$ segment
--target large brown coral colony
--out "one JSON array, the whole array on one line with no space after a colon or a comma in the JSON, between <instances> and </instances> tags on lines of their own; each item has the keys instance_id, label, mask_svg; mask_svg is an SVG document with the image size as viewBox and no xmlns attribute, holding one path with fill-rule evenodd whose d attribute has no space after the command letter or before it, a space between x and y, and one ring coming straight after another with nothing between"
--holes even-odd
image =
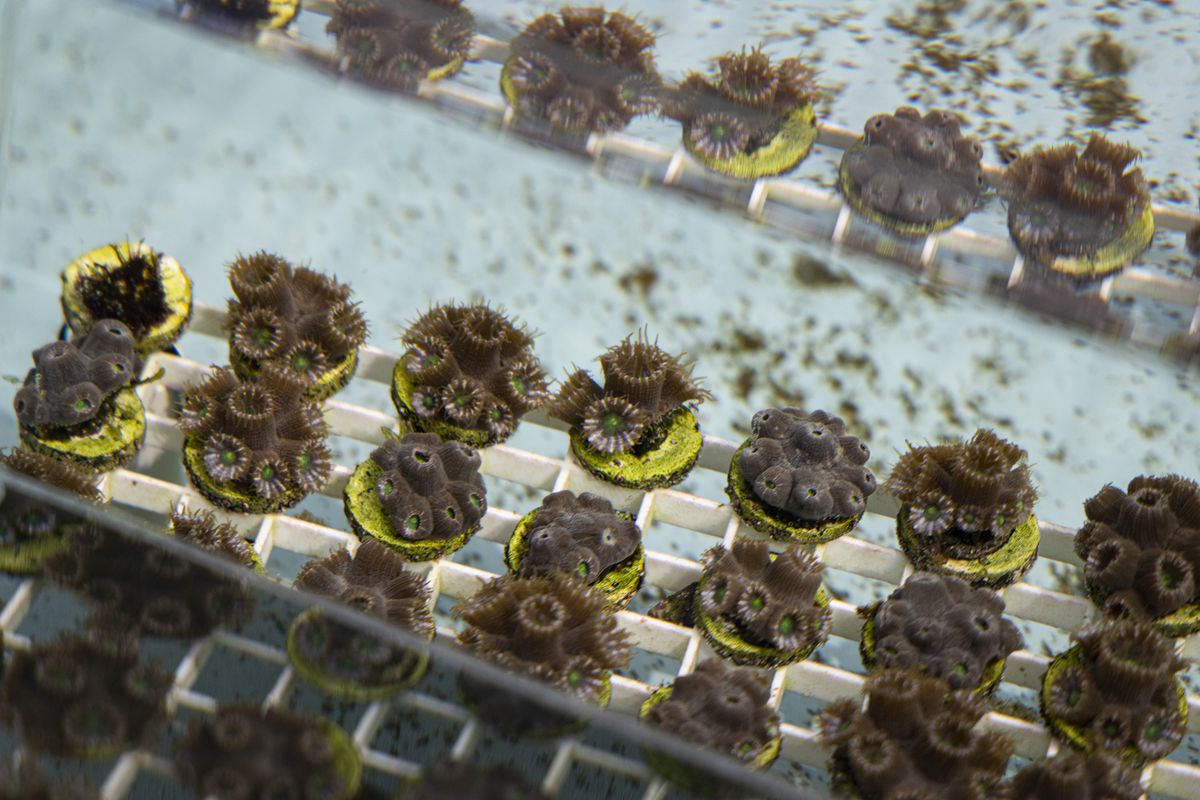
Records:
<instances>
[{"instance_id":1,"label":"large brown coral colony","mask_svg":"<svg viewBox=\"0 0 1200 800\"><path fill-rule=\"evenodd\" d=\"M1184 734L1184 718L1180 711L1179 690L1175 674L1187 664L1173 649L1171 641L1162 636L1148 623L1125 619L1109 619L1090 625L1076 635L1078 656L1078 661L1047 672L1047 684L1043 692L1044 710L1052 723L1062 721L1082 731L1087 748L1115 753L1130 746L1139 759L1152 760L1164 757L1176 747Z\"/></svg>"},{"instance_id":2,"label":"large brown coral colony","mask_svg":"<svg viewBox=\"0 0 1200 800\"><path fill-rule=\"evenodd\" d=\"M558 574L546 577L520 578L506 576L489 581L458 610L468 626L459 633L459 641L486 658L514 671L535 677L590 702L597 702L606 694L610 672L629 664L630 652L626 634L618 628L616 620L604 597L576 580Z\"/></svg>"},{"instance_id":3,"label":"large brown coral colony","mask_svg":"<svg viewBox=\"0 0 1200 800\"><path fill-rule=\"evenodd\" d=\"M911 448L900 457L885 486L907 509L907 521L923 545L948 558L977 558L998 549L1008 540L1016 526L1032 513L1036 493L1031 483L1024 450L987 429L980 429L966 442Z\"/></svg>"},{"instance_id":4,"label":"large brown coral colony","mask_svg":"<svg viewBox=\"0 0 1200 800\"><path fill-rule=\"evenodd\" d=\"M884 601L874 613L875 657L882 667L917 667L932 676L945 679L953 689L974 689L980 685L988 668L1004 659L1023 644L1021 635L1013 623L1002 616L1005 604L1001 597L988 589L974 588L958 577L916 573Z\"/></svg>"},{"instance_id":5,"label":"large brown coral colony","mask_svg":"<svg viewBox=\"0 0 1200 800\"><path fill-rule=\"evenodd\" d=\"M93 622L84 636L66 635L51 643L36 644L29 650L14 653L6 670L0 690L4 715L19 728L24 744L33 751L60 756L85 757L113 756L119 751L149 744L163 715L165 695L171 683L171 674L155 661L139 660L139 641L117 622L100 619Z\"/></svg>"},{"instance_id":6,"label":"large brown coral colony","mask_svg":"<svg viewBox=\"0 0 1200 800\"><path fill-rule=\"evenodd\" d=\"M741 451L738 457L742 476L757 497L767 506L807 522L858 517L865 511L866 498L876 490L876 480L871 471L864 466L870 455L868 448L858 438L846 434L843 420L820 410L807 414L795 407L759 411L752 419L753 443Z\"/></svg>"},{"instance_id":7,"label":"large brown coral colony","mask_svg":"<svg viewBox=\"0 0 1200 800\"><path fill-rule=\"evenodd\" d=\"M409 433L400 440L389 439L369 456L383 470L376 483L376 493L384 511L391 520L398 537L409 540L451 539L476 527L487 511L486 488L479 470L481 459L477 451L459 442L444 441L436 434Z\"/></svg>"},{"instance_id":8,"label":"large brown coral colony","mask_svg":"<svg viewBox=\"0 0 1200 800\"><path fill-rule=\"evenodd\" d=\"M92 420L100 413L106 401L119 390L129 385L136 377L137 363L133 351L133 341L129 328L122 322L110 318L96 322L86 336L71 342L59 341L43 346L33 352L34 368L28 372L23 386L14 397L14 409L21 424L33 429L72 427Z\"/></svg>"},{"instance_id":9,"label":"large brown coral colony","mask_svg":"<svg viewBox=\"0 0 1200 800\"><path fill-rule=\"evenodd\" d=\"M851 185L847 187L864 205L885 217L916 225L930 225L944 220L957 221L965 217L978 203L988 184L981 168L982 145L976 139L963 136L956 115L933 109L923 116L913 107L900 107L893 115L883 114L872 117L865 125L863 146L847 152L844 166Z\"/></svg>"},{"instance_id":10,"label":"large brown coral colony","mask_svg":"<svg viewBox=\"0 0 1200 800\"><path fill-rule=\"evenodd\" d=\"M1069 751L1060 753L1043 762L1027 764L1013 779L1010 796L1012 800L1137 800L1144 795L1137 773L1111 755L1102 753L1087 755Z\"/></svg>"},{"instance_id":11,"label":"large brown coral colony","mask_svg":"<svg viewBox=\"0 0 1200 800\"><path fill-rule=\"evenodd\" d=\"M743 153L750 154L769 143L779 132L788 114L797 109L812 104L819 95L811 68L798 58L784 58L773 65L768 55L759 48L724 54L717 59L718 75L712 79L693 71L663 101L663 114L682 122L686 144L697 154L716 160L725 161Z\"/></svg>"},{"instance_id":12,"label":"large brown coral colony","mask_svg":"<svg viewBox=\"0 0 1200 800\"><path fill-rule=\"evenodd\" d=\"M766 747L779 732L779 719L768 703L770 686L766 674L754 670L729 668L721 659L710 659L697 664L694 672L677 678L667 699L653 706L646 717L652 723L699 745L746 760L751 759Z\"/></svg>"},{"instance_id":13,"label":"large brown coral colony","mask_svg":"<svg viewBox=\"0 0 1200 800\"><path fill-rule=\"evenodd\" d=\"M653 56L654 35L627 15L597 7L568 7L555 14L545 14L533 20L511 44L511 53L502 78L503 90L520 115L547 120L553 127L567 132L612 131L625 127L634 116L653 112L657 108L660 83Z\"/></svg>"},{"instance_id":14,"label":"large brown coral colony","mask_svg":"<svg viewBox=\"0 0 1200 800\"><path fill-rule=\"evenodd\" d=\"M204 380L188 388L178 423L189 442L199 447L205 476L220 485L229 485L252 496L271 502L290 499L290 504L323 487L331 470L330 454L326 446L327 427L318 407L304 399L305 382L279 365L266 364L257 378L241 383L229 368L215 368Z\"/></svg>"},{"instance_id":15,"label":"large brown coral colony","mask_svg":"<svg viewBox=\"0 0 1200 800\"><path fill-rule=\"evenodd\" d=\"M1004 175L1003 190L1009 201L1009 228L1020 250L1036 262L1049 263L1058 255L1089 255L1117 237L1142 214L1150 200L1146 182L1140 170L1131 166L1140 154L1134 147L1115 143L1094 133L1082 151L1072 144L1037 150L1014 161Z\"/></svg>"},{"instance_id":16,"label":"large brown coral colony","mask_svg":"<svg viewBox=\"0 0 1200 800\"><path fill-rule=\"evenodd\" d=\"M277 363L312 384L353 356L367 336L367 326L360 309L351 300L350 287L307 267L294 267L283 258L262 251L248 256L239 256L230 266L229 277L235 297L228 304L231 356L236 371L243 376L253 373L267 363ZM347 374L328 394L349 379Z\"/></svg>"},{"instance_id":17,"label":"large brown coral colony","mask_svg":"<svg viewBox=\"0 0 1200 800\"><path fill-rule=\"evenodd\" d=\"M458 0L338 0L325 30L335 36L343 72L387 88L413 88L423 78L455 72L470 52L475 28L474 15Z\"/></svg>"},{"instance_id":18,"label":"large brown coral colony","mask_svg":"<svg viewBox=\"0 0 1200 800\"><path fill-rule=\"evenodd\" d=\"M1143 618L1165 616L1195 600L1199 593L1196 578L1200 565L1200 485L1179 476L1162 477L1139 476L1130 481L1127 492L1109 484L1084 503L1088 520L1076 534L1074 551L1083 560L1085 578L1107 610Z\"/></svg>"},{"instance_id":19,"label":"large brown coral colony","mask_svg":"<svg viewBox=\"0 0 1200 800\"><path fill-rule=\"evenodd\" d=\"M697 595L700 610L711 617L720 617L733 624L740 636L750 643L787 651L824 642L829 634L830 610L816 603L824 567L812 554L793 544L773 558L766 541L735 540L730 550L718 545L704 554L704 576Z\"/></svg>"},{"instance_id":20,"label":"large brown coral colony","mask_svg":"<svg viewBox=\"0 0 1200 800\"><path fill-rule=\"evenodd\" d=\"M681 405L699 403L711 396L692 377L693 364L666 353L640 331L636 339L631 335L599 357L605 385L598 384L587 371L578 369L571 373L547 407L547 413L578 429L591 447L603 453L619 453L634 450L641 439L669 414Z\"/></svg>"},{"instance_id":21,"label":"large brown coral colony","mask_svg":"<svg viewBox=\"0 0 1200 800\"><path fill-rule=\"evenodd\" d=\"M470 305L449 305L433 307L411 325L404 338L405 350L402 363L414 385L410 406L420 420L439 420L457 427L485 431L498 442L511 434L522 416L542 404L548 396L546 376L532 349L533 337L520 325L516 324L499 311L482 304Z\"/></svg>"},{"instance_id":22,"label":"large brown coral colony","mask_svg":"<svg viewBox=\"0 0 1200 800\"><path fill-rule=\"evenodd\" d=\"M577 496L568 490L546 495L527 531L528 552L521 564L520 575L528 576L560 572L578 576L591 585L608 569L626 559L636 551L640 540L640 531L635 523L618 515L609 501L595 494L584 492Z\"/></svg>"},{"instance_id":23,"label":"large brown coral colony","mask_svg":"<svg viewBox=\"0 0 1200 800\"><path fill-rule=\"evenodd\" d=\"M866 682L867 708L862 712L859 699L842 699L828 706L820 720L821 740L834 749L833 766L839 778L850 782L864 800L897 800L915 798L1003 797L1002 782L1006 765L1014 747L1010 740L999 733L975 730L975 726L986 710L982 701L967 691L949 691L945 682L916 671L893 669L869 677Z\"/></svg>"}]
</instances>

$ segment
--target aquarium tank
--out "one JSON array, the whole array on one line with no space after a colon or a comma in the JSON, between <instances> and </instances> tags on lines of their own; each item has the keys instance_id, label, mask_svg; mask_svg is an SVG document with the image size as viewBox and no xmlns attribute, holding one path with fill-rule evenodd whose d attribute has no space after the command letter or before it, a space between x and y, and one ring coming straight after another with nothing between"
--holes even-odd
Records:
<instances>
[{"instance_id":1,"label":"aquarium tank","mask_svg":"<svg viewBox=\"0 0 1200 800\"><path fill-rule=\"evenodd\" d=\"M1200 89L1200 3L1172 2L630 0L617 6L486 0L0 0L0 357L0 797L389 799L980 798L1200 798Z\"/></svg>"}]
</instances>

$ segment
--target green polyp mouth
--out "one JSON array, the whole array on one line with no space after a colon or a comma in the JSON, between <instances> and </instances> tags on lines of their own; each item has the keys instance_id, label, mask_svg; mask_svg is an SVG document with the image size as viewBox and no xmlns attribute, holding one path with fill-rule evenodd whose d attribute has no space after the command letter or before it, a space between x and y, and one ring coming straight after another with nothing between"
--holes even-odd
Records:
<instances>
[{"instance_id":1,"label":"green polyp mouth","mask_svg":"<svg viewBox=\"0 0 1200 800\"><path fill-rule=\"evenodd\" d=\"M294 371L299 372L306 372L311 368L313 363L311 358L307 355L301 353L296 355L292 358L291 365Z\"/></svg>"},{"instance_id":2,"label":"green polyp mouth","mask_svg":"<svg viewBox=\"0 0 1200 800\"><path fill-rule=\"evenodd\" d=\"M739 152L730 158L722 159L704 155L696 150L685 127L683 143L690 155L711 171L741 179L754 179L782 174L792 170L807 157L817 136L816 116L813 108L809 103L787 113L778 132L767 142L749 153ZM717 122L710 129L711 136L716 139L726 139L731 134L727 126Z\"/></svg>"},{"instance_id":3,"label":"green polyp mouth","mask_svg":"<svg viewBox=\"0 0 1200 800\"><path fill-rule=\"evenodd\" d=\"M778 631L782 634L789 635L795 631L795 621L790 617L784 617L780 619L778 626Z\"/></svg>"},{"instance_id":4,"label":"green polyp mouth","mask_svg":"<svg viewBox=\"0 0 1200 800\"><path fill-rule=\"evenodd\" d=\"M267 464L266 466L262 467L259 474L262 480L272 480L275 474L275 468Z\"/></svg>"},{"instance_id":5,"label":"green polyp mouth","mask_svg":"<svg viewBox=\"0 0 1200 800\"><path fill-rule=\"evenodd\" d=\"M606 412L601 419L601 427L605 434L611 436L618 434L624 429L622 418L614 412Z\"/></svg>"},{"instance_id":6,"label":"green polyp mouth","mask_svg":"<svg viewBox=\"0 0 1200 800\"><path fill-rule=\"evenodd\" d=\"M405 528L409 531L416 531L420 526L420 520L419 516L414 514L408 517L405 521Z\"/></svg>"},{"instance_id":7,"label":"green polyp mouth","mask_svg":"<svg viewBox=\"0 0 1200 800\"><path fill-rule=\"evenodd\" d=\"M220 460L223 466L233 466L237 461L237 451L230 449L222 449L220 456Z\"/></svg>"},{"instance_id":8,"label":"green polyp mouth","mask_svg":"<svg viewBox=\"0 0 1200 800\"><path fill-rule=\"evenodd\" d=\"M659 444L642 452L604 453L592 448L578 428L572 428L569 435L572 453L581 466L597 478L622 487L646 490L670 486L682 480L692 468L699 456L702 440L698 423L690 410L685 406L680 406L645 431L639 442L662 432ZM607 416L601 422L607 424ZM623 430L623 425L616 430Z\"/></svg>"},{"instance_id":9,"label":"green polyp mouth","mask_svg":"<svg viewBox=\"0 0 1200 800\"><path fill-rule=\"evenodd\" d=\"M269 327L263 326L256 329L253 334L253 339L256 345L264 348L270 345L274 337L275 331Z\"/></svg>"}]
</instances>

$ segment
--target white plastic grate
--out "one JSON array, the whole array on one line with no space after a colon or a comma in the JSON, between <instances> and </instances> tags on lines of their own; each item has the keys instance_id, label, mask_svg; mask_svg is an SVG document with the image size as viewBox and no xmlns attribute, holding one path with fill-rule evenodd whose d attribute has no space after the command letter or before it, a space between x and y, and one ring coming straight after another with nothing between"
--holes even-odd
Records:
<instances>
[{"instance_id":1,"label":"white plastic grate","mask_svg":"<svg viewBox=\"0 0 1200 800\"><path fill-rule=\"evenodd\" d=\"M561 434L563 457L553 458L502 445L483 450L482 473L543 491L566 489L597 492L621 507L635 510L643 532L654 522L666 523L729 545L736 538L762 538L735 517L727 505L676 490L632 491L597 482L570 458L566 434ZM182 437L170 416L169 393L203 376L210 367L181 357L158 353L147 359L144 375L163 369L162 379L139 388L149 418L146 444L132 467L107 474L101 488L114 501L159 515L177 508L212 508L192 487L155 478L137 471L161 450L178 460ZM784 715L782 758L823 770L829 757L812 729L789 720L782 704L786 691L822 702L861 695L862 675L808 660L774 671L770 700ZM372 703L351 732L368 768L397 776L412 776L422 765L406 759L404 753L374 750L375 735L393 704L437 717L459 728L451 753L467 759L480 740L481 726L465 708L415 690L390 700ZM207 661L219 647L277 667L280 673L261 703L267 707L283 703L297 682L283 651L240 635L220 630L195 644L177 666L169 706L213 714L217 700L194 689ZM286 515L233 515L214 509L219 516L254 534L254 547L268 565L277 549L317 558L344 546L353 550L358 542L352 534ZM644 763L588 746L575 736L561 739L541 785L553 797L577 763L642 783L644 800L663 798L670 785L651 773ZM714 656L698 632L624 610L618 618L635 648L679 662L678 674L689 673L699 659ZM1003 590L1009 616L1072 632L1078 630L1093 613L1089 600L1022 582ZM826 566L897 586L913 571L901 552L856 538L853 534L814 549ZM333 400L323 404L332 433L373 445L382 441L381 425L397 429L395 415ZM428 576L435 604L440 596L464 600L494 573L447 559L413 566ZM1145 769L1142 781L1149 791L1165 797L1200 798L1200 766L1163 760ZM674 592L700 577L698 561L646 547L646 586ZM1043 726L992 711L981 724L1012 736L1019 756L1037 760L1056 751ZM140 751L119 758L103 787L106 800L125 797L141 771L169 775L169 763ZM16 633L39 590L36 580L23 582L0 611L0 627L10 648L28 648L29 639ZM385 408L395 355L364 346L354 385L365 384ZM1024 649L1008 658L1004 682L1036 691L1050 658ZM1073 530L1043 522L1040 556L1076 570L1080 567L1071 547ZM613 678L612 709L633 715L655 687L623 673ZM501 543L508 538L524 510L490 507L478 537ZM698 470L726 472L735 443L706 435ZM198 305L184 348L196 336L223 337L224 310ZM834 599L832 636L857 642L861 622L851 604ZM323 494L338 499L354 464L338 464ZM895 501L877 491L868 508L868 519L895 515ZM1200 696L1189 695L1189 732L1200 730ZM1181 652L1190 659L1200 656L1200 634L1179 641ZM562 429L562 425L535 413L521 423ZM439 624L438 637L452 641L456 631Z\"/></svg>"}]
</instances>

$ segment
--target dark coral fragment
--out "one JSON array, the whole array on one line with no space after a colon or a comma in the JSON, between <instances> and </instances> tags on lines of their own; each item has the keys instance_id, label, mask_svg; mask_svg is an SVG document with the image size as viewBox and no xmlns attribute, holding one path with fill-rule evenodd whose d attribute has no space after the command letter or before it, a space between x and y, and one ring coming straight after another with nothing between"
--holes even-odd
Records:
<instances>
[{"instance_id":1,"label":"dark coral fragment","mask_svg":"<svg viewBox=\"0 0 1200 800\"><path fill-rule=\"evenodd\" d=\"M866 500L876 489L875 476L864 466L870 455L868 447L856 437L846 434L843 419L819 410L809 414L791 407L759 411L752 419L753 441L738 456L741 475L758 499L765 505L802 521L813 523L861 516L865 512Z\"/></svg>"},{"instance_id":2,"label":"dark coral fragment","mask_svg":"<svg viewBox=\"0 0 1200 800\"><path fill-rule=\"evenodd\" d=\"M1099 134L1093 134L1082 151L1075 144L1066 144L1021 156L1008 167L1004 177L1002 190L1009 203L1008 225L1019 250L1035 262L1049 264L1057 257L1094 255L1100 248L1118 238L1137 221L1150 201L1147 185L1140 169L1132 166L1140 155L1134 147L1113 142Z\"/></svg>"},{"instance_id":3,"label":"dark coral fragment","mask_svg":"<svg viewBox=\"0 0 1200 800\"><path fill-rule=\"evenodd\" d=\"M884 486L907 508L907 521L923 545L945 557L971 559L995 551L1006 543L1017 525L1031 514L1036 499L1024 450L987 429L978 429L969 441L911 448L900 457Z\"/></svg>"},{"instance_id":4,"label":"dark coral fragment","mask_svg":"<svg viewBox=\"0 0 1200 800\"><path fill-rule=\"evenodd\" d=\"M165 696L171 684L172 674L156 661L139 659L140 644L133 632L116 619L101 617L92 621L83 636L73 634L14 653L6 669L0 691L5 716L19 728L24 745L38 753L75 757L102 757L150 743L163 717Z\"/></svg>"},{"instance_id":5,"label":"dark coral fragment","mask_svg":"<svg viewBox=\"0 0 1200 800\"><path fill-rule=\"evenodd\" d=\"M80 271L78 297L91 319L117 319L127 326L135 339L140 340L155 327L165 322L174 311L169 306L163 278L163 254L148 247L112 245L110 249L117 263L87 262Z\"/></svg>"},{"instance_id":6,"label":"dark coral fragment","mask_svg":"<svg viewBox=\"0 0 1200 800\"><path fill-rule=\"evenodd\" d=\"M230 559L245 566L255 566L256 556L250 544L232 524L218 521L212 511L177 511L172 513L170 520L170 526L175 535L207 551Z\"/></svg>"},{"instance_id":7,"label":"dark coral fragment","mask_svg":"<svg viewBox=\"0 0 1200 800\"><path fill-rule=\"evenodd\" d=\"M1010 797L1014 800L1136 800L1144 795L1136 772L1110 754L1096 753L1089 755L1068 751L1061 752L1045 761L1027 764L1013 779Z\"/></svg>"},{"instance_id":8,"label":"dark coral fragment","mask_svg":"<svg viewBox=\"0 0 1200 800\"><path fill-rule=\"evenodd\" d=\"M444 757L427 764L424 768L416 784L403 793L404 800L443 800L448 797L457 800L543 800L543 793L515 770L508 766L498 765L483 767L468 763L460 763Z\"/></svg>"},{"instance_id":9,"label":"dark coral fragment","mask_svg":"<svg viewBox=\"0 0 1200 800\"><path fill-rule=\"evenodd\" d=\"M720 544L703 554L704 576L696 594L700 611L711 617L724 619L733 625L740 636L750 643L785 651L817 646L826 640L830 626L830 610L816 603L824 566L810 553L793 544L772 558L768 542L738 539L729 550Z\"/></svg>"},{"instance_id":10,"label":"dark coral fragment","mask_svg":"<svg viewBox=\"0 0 1200 800\"><path fill-rule=\"evenodd\" d=\"M470 52L475 30L474 15L458 0L338 0L326 28L336 39L341 71L382 87L408 89L414 88L421 79L455 72Z\"/></svg>"},{"instance_id":11,"label":"dark coral fragment","mask_svg":"<svg viewBox=\"0 0 1200 800\"><path fill-rule=\"evenodd\" d=\"M1053 722L1065 722L1081 733L1087 748L1115 753L1131 747L1138 760L1154 761L1173 751L1184 734L1184 716L1181 712L1176 674L1188 664L1174 650L1172 643L1148 623L1129 619L1107 619L1090 625L1075 635L1079 645L1067 654L1077 653L1078 657L1064 662L1061 655L1047 673L1042 699L1043 709Z\"/></svg>"},{"instance_id":12,"label":"dark coral fragment","mask_svg":"<svg viewBox=\"0 0 1200 800\"><path fill-rule=\"evenodd\" d=\"M103 319L97 321L87 334L73 341L56 341L35 350L32 355L35 367L28 372L23 385L14 398L14 408L21 425L34 429L73 427L97 418L109 398L136 378L138 366L133 350L133 340L129 327L116 319Z\"/></svg>"},{"instance_id":13,"label":"dark coral fragment","mask_svg":"<svg viewBox=\"0 0 1200 800\"><path fill-rule=\"evenodd\" d=\"M35 762L30 758L20 759L15 765L10 757L1 757L0 762L0 800L99 800L100 794L94 785L81 776L70 776L60 777L55 780L47 780L39 771Z\"/></svg>"},{"instance_id":14,"label":"dark coral fragment","mask_svg":"<svg viewBox=\"0 0 1200 800\"><path fill-rule=\"evenodd\" d=\"M973 588L958 577L916 572L874 611L875 657L881 667L917 668L948 683L954 689L976 689L984 681L988 669L1022 646L1023 640L1016 626L1003 617L1004 601L999 595L985 588Z\"/></svg>"},{"instance_id":15,"label":"dark coral fragment","mask_svg":"<svg viewBox=\"0 0 1200 800\"><path fill-rule=\"evenodd\" d=\"M485 431L493 441L499 441L511 434L522 416L542 404L548 396L546 376L533 351L533 336L498 310L483 304L469 305L448 304L433 307L410 326L404 338L406 349L401 363L414 387L408 403L418 420L440 421L458 428Z\"/></svg>"},{"instance_id":16,"label":"dark coral fragment","mask_svg":"<svg viewBox=\"0 0 1200 800\"><path fill-rule=\"evenodd\" d=\"M236 28L243 26L281 28L289 24L299 11L299 0L176 0L176 5L206 21Z\"/></svg>"},{"instance_id":17,"label":"dark coral fragment","mask_svg":"<svg viewBox=\"0 0 1200 800\"><path fill-rule=\"evenodd\" d=\"M576 495L569 491L559 491L546 496L527 531L528 552L521 564L520 575L525 577L560 572L576 576L592 585L606 571L633 555L641 540L639 529L633 521L619 515L608 500L588 492Z\"/></svg>"},{"instance_id":18,"label":"dark coral fragment","mask_svg":"<svg viewBox=\"0 0 1200 800\"><path fill-rule=\"evenodd\" d=\"M1088 519L1075 536L1075 553L1083 560L1085 578L1108 612L1127 614L1143 619L1168 615L1200 597L1197 577L1200 573L1200 485L1179 475L1161 477L1139 476L1130 481L1126 492L1110 484L1083 504Z\"/></svg>"},{"instance_id":19,"label":"dark coral fragment","mask_svg":"<svg viewBox=\"0 0 1200 800\"><path fill-rule=\"evenodd\" d=\"M30 574L39 572L45 559L65 547L67 538L74 532L84 528L89 524L77 516L39 498L32 497L9 484L0 504L0 570L13 573ZM0 463L8 468L96 503L104 501L102 494L96 487L91 476L72 464L32 450L16 449L0 453Z\"/></svg>"},{"instance_id":20,"label":"dark coral fragment","mask_svg":"<svg viewBox=\"0 0 1200 800\"><path fill-rule=\"evenodd\" d=\"M103 502L103 495L97 487L92 476L72 463L37 452L25 449L11 449L7 451L0 451L0 464L10 469L28 476L54 487L65 490L86 500L96 503Z\"/></svg>"},{"instance_id":21,"label":"dark coral fragment","mask_svg":"<svg viewBox=\"0 0 1200 800\"><path fill-rule=\"evenodd\" d=\"M547 413L578 429L592 448L603 453L619 453L634 450L648 433L674 410L684 404L698 404L711 396L692 377L693 364L680 356L672 356L647 339L643 330L606 351L599 359L604 378L603 387L586 371L577 369L569 375L547 407Z\"/></svg>"},{"instance_id":22,"label":"dark coral fragment","mask_svg":"<svg viewBox=\"0 0 1200 800\"><path fill-rule=\"evenodd\" d=\"M879 672L866 680L867 709L863 712L859 699L841 699L827 707L820 720L821 741L833 749L833 767L840 778L849 781L864 800L896 800L912 798L1003 797L1003 775L1014 744L1005 736L993 731L983 732L975 727L987 709L981 700L967 691L950 691L943 681L916 671L895 669Z\"/></svg>"},{"instance_id":23,"label":"dark coral fragment","mask_svg":"<svg viewBox=\"0 0 1200 800\"><path fill-rule=\"evenodd\" d=\"M615 131L624 128L634 116L656 111L661 85L653 60L654 35L629 16L597 7L570 7L536 18L511 43L510 56L503 69L502 84L506 95L519 114L544 120L557 129L574 133Z\"/></svg>"},{"instance_id":24,"label":"dark coral fragment","mask_svg":"<svg viewBox=\"0 0 1200 800\"><path fill-rule=\"evenodd\" d=\"M957 115L933 109L922 116L914 107L897 108L896 113L873 116L865 125L862 145L847 151L843 162L844 190L869 209L888 219L926 228L960 220L976 207L988 185L981 166L982 147L978 140L962 135Z\"/></svg>"},{"instance_id":25,"label":"dark coral fragment","mask_svg":"<svg viewBox=\"0 0 1200 800\"><path fill-rule=\"evenodd\" d=\"M367 325L360 309L352 300L350 287L310 268L294 266L279 256L260 252L247 256L240 256L230 265L229 278L235 297L228 304L231 358L239 374L253 373L267 363L277 364L312 384L354 356L367 337Z\"/></svg>"},{"instance_id":26,"label":"dark coral fragment","mask_svg":"<svg viewBox=\"0 0 1200 800\"><path fill-rule=\"evenodd\" d=\"M752 760L778 735L780 720L768 702L770 690L768 675L755 670L730 668L721 659L708 659L697 664L694 672L679 677L674 681L669 698L652 707L647 716L650 722L699 745L745 760Z\"/></svg>"},{"instance_id":27,"label":"dark coral fragment","mask_svg":"<svg viewBox=\"0 0 1200 800\"><path fill-rule=\"evenodd\" d=\"M376 495L399 537L411 541L454 538L476 527L487 511L486 488L479 471L481 460L479 453L467 445L453 441L444 441L435 433L408 433L401 439L389 439L369 456L383 470L376 483Z\"/></svg>"}]
</instances>

